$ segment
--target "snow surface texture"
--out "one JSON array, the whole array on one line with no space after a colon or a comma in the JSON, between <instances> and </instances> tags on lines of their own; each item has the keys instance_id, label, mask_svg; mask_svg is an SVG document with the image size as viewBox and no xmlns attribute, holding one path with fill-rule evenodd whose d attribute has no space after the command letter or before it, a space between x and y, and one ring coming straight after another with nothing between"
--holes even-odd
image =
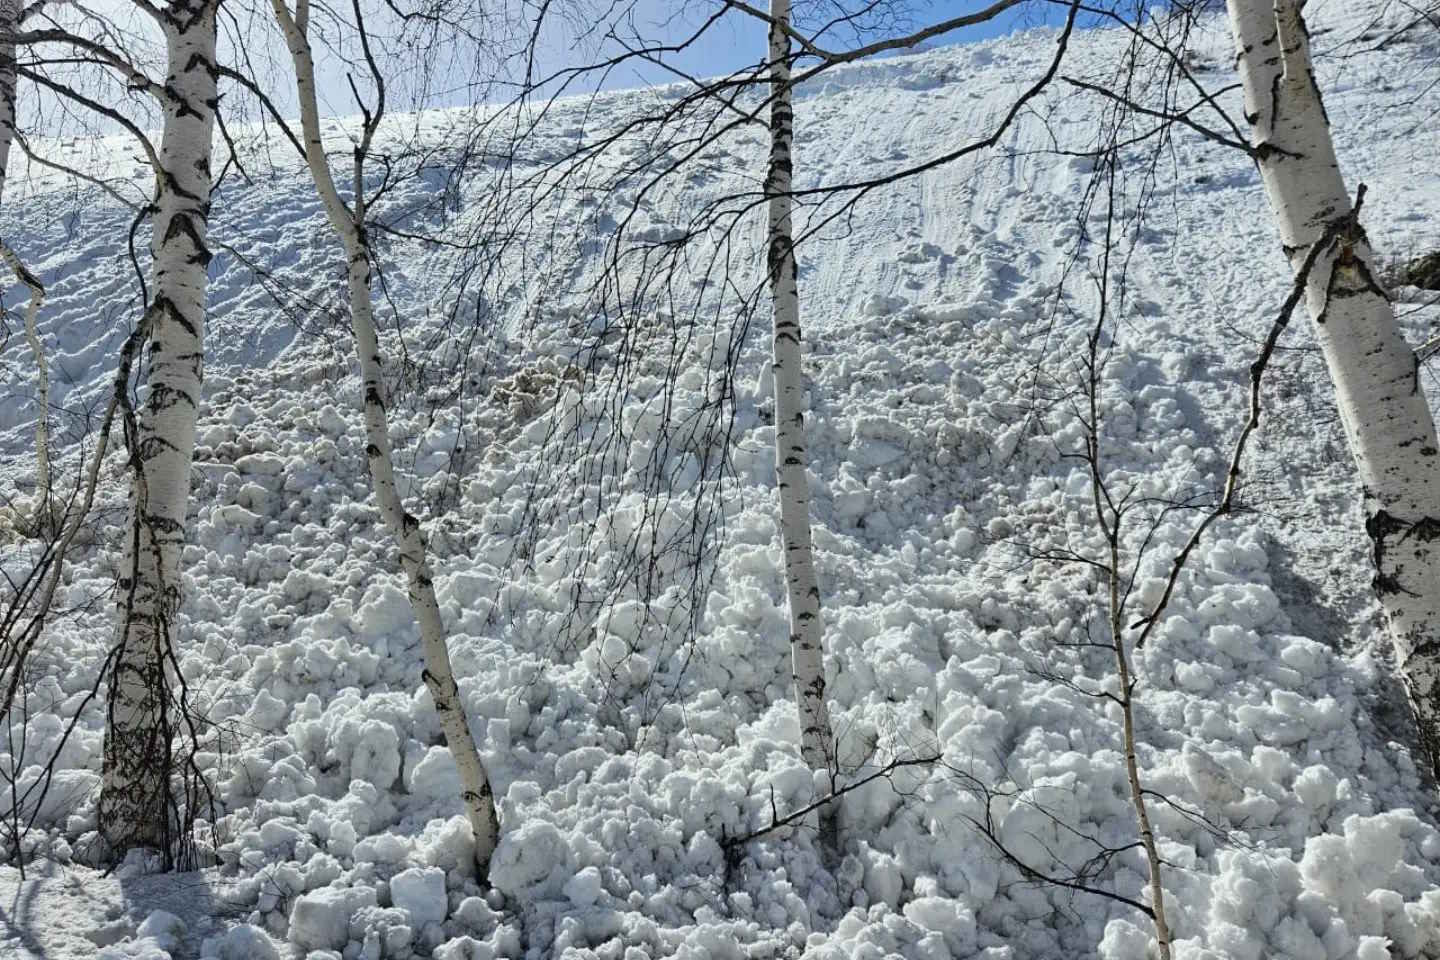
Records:
<instances>
[{"instance_id":1,"label":"snow surface texture","mask_svg":"<svg viewBox=\"0 0 1440 960\"><path fill-rule=\"evenodd\" d=\"M559 525L537 542L528 571L506 566L553 395L566 389L577 304L547 302L544 282L515 289L501 363L466 408L395 410L395 434L426 496L457 493L427 525L460 688L501 801L502 839L484 895L471 875L455 774L419 675L418 637L370 495L348 337L302 333L228 253L211 265L213 321L195 476L182 671L226 738L204 757L220 783L219 869L175 877L146 876L138 863L105 880L77 863L93 834L104 707L88 703L30 843L51 866L0 870L0 954L10 957L406 958L752 956L1141 960L1152 937L1145 917L1116 902L1025 884L966 823L982 803L946 770L914 767L843 800L844 861L829 868L803 831L759 840L731 859L721 843L809 800L816 786L797 755L772 473L767 341L757 334L742 345L733 481L725 496L724 543L693 651L653 635L684 600L630 598L596 616L573 651L566 573L583 544ZM1087 835L1120 847L1134 840L1115 710L1075 688L1106 674L1103 655L1059 647L1097 617L1099 592L1088 569L1016 560L1019 536L1051 530L1073 549L1095 549L1084 469L1056 454L1077 440L1076 425L1024 426L1034 361L1081 350L1091 319L1050 312L1090 164L1039 155L1051 133L1030 115L993 151L869 196L846 225L802 247L800 281L813 414L808 422L833 717L854 776L938 745L949 764L1014 795L991 806L1001 839L1040 870L1093 856ZM1375 615L1353 474L1316 357L1301 350L1281 358L1253 463L1268 509L1213 529L1180 582L1164 627L1137 658L1141 765L1148 785L1176 802L1153 805L1179 958L1440 957L1440 844L1434 799L1413 762L1386 639ZM1129 265L1132 296L1104 388L1112 467L1163 494L1218 484L1240 417L1247 366L1289 283L1256 175L1246 160L1182 132L1158 174L1164 197ZM797 98L797 186L876 175L987 130L1051 54L1053 34L1041 33L832 72ZM1440 136L1404 43L1341 61L1317 42L1321 82L1350 184L1367 181L1366 221L1377 250L1401 259L1440 246ZM49 290L42 318L60 407L83 410L107 391L115 351L135 313L124 238L129 215L98 202L58 217L28 216L5 232ZM109 640L108 591L124 492L117 465L102 492L104 513L63 585L60 606L80 610L52 629L29 707L27 757L45 756L86 696ZM213 232L304 294L335 302L337 250L304 178L288 175L217 196ZM442 253L400 243L384 253L387 298L405 314L415 357ZM29 405L0 405L6 483L31 484ZM1136 590L1148 597L1193 520L1182 514L1161 525ZM637 464L655 452L654 407L643 388L623 411ZM1198 43L1206 82L1228 84L1231 41L1218 20ZM1096 883L1142 899L1143 862L1135 849L1115 859ZM1110 63L1121 40L1096 32L1075 38L1071 73ZM580 107L560 109L527 163L564 149ZM1412 343L1432 335L1437 311L1398 289ZM1356 31L1358 13L1312 2L1312 27ZM709 388L698 368L683 376L672 403L696 410ZM746 132L723 168L755 170L763 141ZM659 451L676 490L694 480L686 449ZM1049 118L1083 140L1090 117L1074 100ZM7 391L28 395L26 360L6 348ZM606 506L611 531L639 522L634 498ZM31 546L7 530L0 565L21 568ZM477 451L458 478L446 474L457 441ZM658 200L646 228L662 239L674 223ZM706 169L697 190L733 188L732 174ZM679 679L670 703L653 703L654 678ZM341 329L311 314L304 329Z\"/></svg>"}]
</instances>

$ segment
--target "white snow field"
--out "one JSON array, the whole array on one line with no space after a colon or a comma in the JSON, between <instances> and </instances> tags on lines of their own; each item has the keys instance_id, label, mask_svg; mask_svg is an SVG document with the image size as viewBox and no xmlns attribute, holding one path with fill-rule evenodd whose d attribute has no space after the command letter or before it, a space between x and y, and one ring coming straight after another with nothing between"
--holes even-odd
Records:
<instances>
[{"instance_id":1,"label":"white snow field","mask_svg":"<svg viewBox=\"0 0 1440 960\"><path fill-rule=\"evenodd\" d=\"M799 250L815 518L833 718L852 781L895 759L942 751L945 765L907 767L842 799L843 858L831 864L804 830L774 833L736 849L725 843L811 800L817 787L798 757L769 425L768 311L739 339L698 330L670 402L679 417L714 398L706 351L737 349L740 374L719 554L694 643L657 625L688 620L684 568L662 557L660 589L573 611L571 573L586 550L602 571L645 509L628 484L650 461L668 478L662 519L671 533L690 524L700 448L659 436L665 317L632 361L641 384L605 427L566 366L590 309L563 271L514 272L461 403L442 402L450 371L394 410L394 432L421 499L462 695L500 801L502 838L487 891L474 878L454 770L421 678L417 631L368 486L355 366L340 304L339 250L300 167L227 184L214 200L213 236L290 288L295 311L282 310L233 252L217 247L187 566L182 670L191 698L223 733L199 758L217 782L216 868L156 876L135 860L105 877L82 863L93 836L105 705L90 694L107 647L125 475L118 455L107 465L98 516L74 557L0 770L40 762L80 710L30 846L26 877L0 866L0 956L17 960L239 958L916 958L1142 960L1154 946L1148 918L1113 899L1025 881L967 821L988 811L957 770L1000 792L988 807L998 837L1037 871L1059 873L1136 840L1114 703L1081 692L1106 688L1107 652L1072 645L1105 622L1093 569L1024 557L1023 544L1098 550L1085 465L1071 457L1081 432L1066 403L1032 421L1036 362L1069 385L1092 322L1083 264L1072 271L1073 311L1053 310L1092 163L1044 152L1091 139L1097 107L1059 84L991 150L877 191ZM1267 412L1247 463L1249 512L1215 525L1180 581L1163 627L1136 657L1140 762L1159 836L1177 957L1192 960L1440 958L1440 805L1424 776L1370 583L1359 491L1305 316L1297 316L1267 387ZM1290 284L1258 176L1247 158L1182 129L1154 169L1158 194L1134 250L1103 393L1110 478L1161 498L1217 489L1243 416L1248 367ZM1051 57L1056 33L1046 30L833 71L798 93L797 186L878 176L985 134ZM1363 219L1386 264L1440 248L1440 103L1415 43L1338 45L1360 32L1370 4L1309 3L1321 81L1349 186L1369 185ZM59 466L71 477L139 297L125 242L132 214L96 192L57 193L39 177L6 195L3 232L44 282ZM544 525L523 563L511 563L532 481L555 471L541 455L554 393L585 430L626 429L600 510L601 533ZM395 237L382 253L387 347L433 369L459 349L436 336L452 251ZM664 240L700 198L759 181L764 131L751 129L677 190L644 207L651 238ZM25 493L33 485L31 371L22 336L4 345L0 483ZM622 92L559 107L519 159L522 172L651 95ZM1158 527L1135 591L1150 599L1198 516L1180 510ZM1198 40L1194 68L1213 87L1234 83L1227 26L1215 19ZM1096 77L1119 55L1121 35L1077 33L1065 73ZM1143 901L1145 866L1138 846L1102 864L1093 886ZM1438 332L1434 293L1395 288L1412 344ZM545 215L583 237L609 208L577 191ZM763 223L753 217L737 242L744 290L763 280ZM8 525L0 536L0 565L21 573L35 548ZM465 183L456 234L491 186L484 170ZM99 147L122 172L133 162L119 141ZM419 202L434 185L418 182L390 202ZM447 475L456 444L466 446L463 473Z\"/></svg>"}]
</instances>

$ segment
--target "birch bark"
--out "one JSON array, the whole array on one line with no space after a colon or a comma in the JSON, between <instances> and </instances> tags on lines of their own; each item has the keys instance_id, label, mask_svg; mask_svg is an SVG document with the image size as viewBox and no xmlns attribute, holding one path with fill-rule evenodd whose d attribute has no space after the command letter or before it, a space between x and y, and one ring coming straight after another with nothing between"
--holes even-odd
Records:
<instances>
[{"instance_id":1,"label":"birch bark","mask_svg":"<svg viewBox=\"0 0 1440 960\"><path fill-rule=\"evenodd\" d=\"M181 596L180 565L202 377L207 268L211 255L206 245L216 85L216 0L173 0L158 13L166 42L168 69L162 100L164 119L153 213L151 302L146 317L150 330L148 391L132 447L133 486L120 581L117 645L111 669L99 815L100 830L114 855L135 847L158 848L168 859L180 812L170 801L171 727L170 693L166 667L175 643Z\"/></svg>"},{"instance_id":2,"label":"birch bark","mask_svg":"<svg viewBox=\"0 0 1440 960\"><path fill-rule=\"evenodd\" d=\"M309 0L297 0L293 17L284 0L271 0L275 15L285 34L294 67L307 164L331 224L342 243L347 261L347 294L362 377L368 463L381 516L397 542L401 564L407 578L410 603L419 623L425 667L422 676L435 704L445 738L460 774L461 798L475 839L478 873L483 878L498 841L499 825L492 790L464 712L448 652L447 634L441 618L424 540L418 520L405 510L396 485L385 403L381 353L373 318L369 245L364 226L365 212L361 176L365 147L357 150L355 209L348 209L335 184L321 140L314 63L308 39Z\"/></svg>"},{"instance_id":3,"label":"birch bark","mask_svg":"<svg viewBox=\"0 0 1440 960\"><path fill-rule=\"evenodd\" d=\"M791 187L793 132L789 25L790 0L771 0L768 54L770 63L771 105L771 147L766 182L769 220L767 262L773 305L773 371L775 395L775 458L789 611L793 685L800 720L802 757L813 771L826 771L834 782L835 752L826 696L820 593L813 552L804 421L805 406L796 261L793 248Z\"/></svg>"},{"instance_id":4,"label":"birch bark","mask_svg":"<svg viewBox=\"0 0 1440 960\"><path fill-rule=\"evenodd\" d=\"M1433 414L1420 385L1418 359L1399 331L1389 296L1374 277L1372 252L1343 182L1309 54L1308 34L1296 0L1228 0L1229 15L1238 49L1237 66L1244 86L1247 116L1267 195L1278 222L1284 249L1297 275L1316 244L1322 244L1307 280L1306 302L1332 380L1343 425L1360 476L1375 571L1373 586L1385 612L1399 665L1431 769L1440 776L1440 457Z\"/></svg>"},{"instance_id":5,"label":"birch bark","mask_svg":"<svg viewBox=\"0 0 1440 960\"><path fill-rule=\"evenodd\" d=\"M48 402L49 386L47 360L37 327L37 315L45 296L43 285L25 266L6 241L0 241L0 254L20 282L29 289L29 298L25 315L25 335L36 361L37 388L36 393L37 416L35 429L36 473L35 524L39 530L51 522L51 473L48 444ZM0 40L0 195L6 183L9 155L16 129L17 62L14 39ZM22 17L21 0L0 0L0 36L11 37L18 30Z\"/></svg>"},{"instance_id":6,"label":"birch bark","mask_svg":"<svg viewBox=\"0 0 1440 960\"><path fill-rule=\"evenodd\" d=\"M40 337L37 323L38 313L45 299L45 290L38 278L29 271L7 243L0 241L0 254L20 282L28 288L29 296L24 319L25 336L35 360L36 382L36 421L34 432L36 463L36 487L33 521L37 530L46 530L51 522L52 488L48 425L49 390L48 367L43 342ZM0 157L0 168L5 163Z\"/></svg>"}]
</instances>

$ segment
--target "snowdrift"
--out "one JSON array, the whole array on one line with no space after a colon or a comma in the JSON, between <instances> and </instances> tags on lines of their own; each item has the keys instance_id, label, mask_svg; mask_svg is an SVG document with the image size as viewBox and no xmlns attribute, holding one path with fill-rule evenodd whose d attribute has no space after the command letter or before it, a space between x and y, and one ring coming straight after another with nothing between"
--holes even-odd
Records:
<instances>
[{"instance_id":1,"label":"snowdrift","mask_svg":"<svg viewBox=\"0 0 1440 960\"><path fill-rule=\"evenodd\" d=\"M1107 654L1072 644L1103 621L1094 571L1034 556L1036 543L1095 548L1087 474L1071 457L1081 429L1062 404L1036 420L1037 369L1068 377L1092 323L1081 295L1056 311L1091 162L1047 154L1057 138L1086 139L1096 106L1059 88L990 150L874 193L800 249L814 507L834 723L854 780L898 757L943 755L844 796L844 859L828 864L803 828L728 844L816 796L797 751L773 482L768 345L762 329L702 326L672 354L674 322L657 314L637 343L633 391L602 417L577 337L594 318L577 290L599 267L603 241L575 264L557 254L514 277L461 375L440 308L453 251L394 239L382 258L388 343L409 345L393 432L425 517L460 689L500 801L503 838L486 892L471 874L455 773L419 675L418 635L367 482L357 380L338 304L339 254L308 184L292 172L227 186L215 200L212 327L192 500L182 674L219 733L202 759L218 783L217 868L175 877L147 877L136 863L105 879L79 864L94 830L104 706L89 696L110 637L108 598L125 489L118 459L109 471L99 516L63 584L59 618L0 770L47 756L79 710L31 846L30 880L0 867L0 952L19 957L497 957L1146 958L1149 921L1130 905L1025 880L970 823L989 819L999 840L1039 872L1060 872L1134 840L1116 708L1104 699ZM1249 467L1248 513L1214 527L1179 584L1164 625L1138 656L1140 764L1152 790L1179 958L1440 958L1440 833L1373 601L1357 490L1321 366L1295 322ZM1154 174L1157 200L1135 245L1103 392L1110 468L1157 498L1217 489L1243 412L1247 367L1290 283L1255 171L1246 160L1181 129ZM1037 32L827 73L797 99L797 186L875 176L988 130L1052 53L1054 34ZM1376 249L1397 262L1440 246L1440 129L1414 45L1334 47L1363 30L1365 10L1313 10L1321 81L1347 177L1370 185L1365 217ZM64 469L71 471L136 309L124 211L101 200L72 204L34 183L39 217L7 198L5 233L49 289L43 319ZM679 532L709 509L718 532L698 597L675 554L657 555L659 588L618 590L605 605L574 600L574 571L623 568L613 549L646 522ZM21 492L33 482L29 366L18 337L5 347L0 473ZM750 132L681 191L644 205L648 235L663 242L696 198L732 189L758 168L762 140ZM715 356L735 357L734 422L727 433L665 431L713 405ZM560 154L601 110L579 102L559 108L520 160L533 165ZM1134 590L1150 596L1195 519L1183 511L1160 521ZM550 456L558 417L591 437L624 438L559 473ZM1144 901L1144 862L1135 848L1102 863L1092 884ZM1231 83L1228 32L1215 20L1197 43L1196 69L1214 86ZM1103 71L1124 38L1100 30L1076 36L1068 73ZM1412 343L1431 337L1440 314L1418 289L1395 289ZM576 193L550 209L548 226L604 224L609 207ZM555 477L605 493L589 514L564 512ZM758 221L737 264L740 288L762 280ZM19 571L34 545L6 526L0 565ZM489 185L480 172L463 186L456 231ZM697 466L718 449L730 458L721 487ZM646 471L664 478L660 506L633 488ZM551 491L552 519L531 526L536 489ZM600 102L618 115L642 99L622 92ZM415 182L392 203L423 202L432 184ZM444 395L464 375L464 400Z\"/></svg>"}]
</instances>

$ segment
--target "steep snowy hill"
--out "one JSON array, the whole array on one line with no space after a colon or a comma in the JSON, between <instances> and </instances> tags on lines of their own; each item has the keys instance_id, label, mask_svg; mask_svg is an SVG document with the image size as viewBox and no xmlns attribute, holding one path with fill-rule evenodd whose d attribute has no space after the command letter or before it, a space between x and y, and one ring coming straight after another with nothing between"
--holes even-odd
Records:
<instances>
[{"instance_id":1,"label":"steep snowy hill","mask_svg":"<svg viewBox=\"0 0 1440 960\"><path fill-rule=\"evenodd\" d=\"M578 335L596 323L581 289L598 272L612 200L566 194L535 218L550 239L517 262L462 375L454 339L440 337L455 252L397 237L384 248L384 320L408 401L397 408L393 431L426 502L440 598L463 696L501 803L503 839L485 893L470 875L456 777L420 676L418 636L367 479L357 380L339 303L339 249L298 166L216 194L206 393L195 465L181 674L220 736L200 758L218 782L217 868L175 877L145 876L135 863L106 878L81 865L94 832L104 704L90 695L106 652L124 473L116 457L62 597L0 770L41 762L78 714L30 851L29 880L0 866L0 954L22 958L121 957L774 957L1145 958L1150 921L1131 905L1024 877L971 822L1041 874L1092 870L1088 884L1135 901L1147 897L1126 778L1108 654L1076 643L1103 636L1102 590L1092 567L1059 556L1100 549L1072 397L1092 325L1092 251L1072 259L1094 161L1054 152L1093 141L1098 103L1058 83L991 149L875 191L801 247L800 285L813 415L808 423L832 710L852 782L896 759L943 754L844 796L841 861L829 864L804 830L730 844L816 796L798 753L774 492L768 337L703 326L671 358L670 315L630 318L634 389L603 418L603 376L575 362ZM1267 414L1247 465L1249 511L1212 528L1179 583L1164 624L1137 657L1139 765L1150 788L1180 958L1440 957L1440 803L1423 773L1374 602L1356 480L1306 324L1297 317L1267 391ZM1214 494L1243 418L1248 368L1291 283L1257 176L1247 158L1182 129L1156 163L1141 149L1127 153L1125 203L1152 177L1149 215L1128 250L1124 310L1112 328L1102 396L1110 480L1159 499ZM877 177L987 133L1053 54L1055 33L1044 32L836 70L798 94L797 187ZM1392 263L1440 247L1440 127L1415 44L1339 46L1362 30L1367 5L1311 2L1320 77L1346 176L1369 187L1364 217L1376 249ZM49 290L43 315L63 469L72 477L137 307L128 211L98 195L77 204L36 173L31 207L6 197L3 231ZM655 549L658 588L632 583L603 605L574 599L573 573L624 569L614 549L645 523L680 532L715 519L720 546L698 601L676 556ZM752 129L643 211L651 239L670 237L699 200L758 181L763 135ZM660 430L712 408L716 355L738 358L731 465L715 517L692 496L702 461L724 438ZM4 345L0 476L7 492L33 488L31 375L22 337ZM640 103L645 93L560 106L517 161L523 175ZM1135 590L1151 597L1197 514L1173 510L1157 524ZM1212 88L1230 84L1231 40L1218 19L1198 37L1191 66ZM554 403L583 434L624 440L559 467L548 454ZM1066 73L1102 77L1125 46L1119 33L1077 34ZM1396 288L1412 344L1438 332L1433 293ZM761 281L762 222L752 217L736 239L737 288ZM472 225L493 182L482 172L463 185L454 235ZM5 521L0 567L23 572L35 548ZM586 514L556 491L555 477L611 494ZM647 470L664 478L658 509L634 492ZM417 180L390 202L421 204L436 184ZM119 142L99 148L117 172L133 165ZM528 526L536 490L558 519Z\"/></svg>"}]
</instances>

